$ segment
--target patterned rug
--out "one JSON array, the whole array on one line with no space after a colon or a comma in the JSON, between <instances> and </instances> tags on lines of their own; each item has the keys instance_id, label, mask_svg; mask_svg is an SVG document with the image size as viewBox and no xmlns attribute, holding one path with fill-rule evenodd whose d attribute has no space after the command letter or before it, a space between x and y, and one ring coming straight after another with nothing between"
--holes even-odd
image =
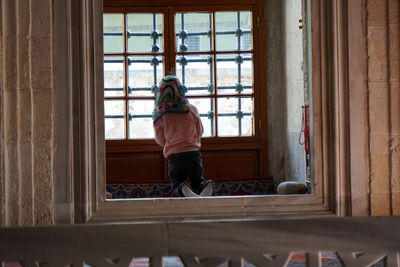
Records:
<instances>
[{"instance_id":1,"label":"patterned rug","mask_svg":"<svg viewBox=\"0 0 400 267\"><path fill-rule=\"evenodd\" d=\"M106 189L108 193L108 198L120 199L121 198L147 198L170 197L171 194L170 183L150 183L130 184L124 183L126 184L107 184ZM275 190L274 185L272 180L242 180L238 181L234 181L214 182L214 196L247 195L257 195L274 194Z\"/></svg>"}]
</instances>

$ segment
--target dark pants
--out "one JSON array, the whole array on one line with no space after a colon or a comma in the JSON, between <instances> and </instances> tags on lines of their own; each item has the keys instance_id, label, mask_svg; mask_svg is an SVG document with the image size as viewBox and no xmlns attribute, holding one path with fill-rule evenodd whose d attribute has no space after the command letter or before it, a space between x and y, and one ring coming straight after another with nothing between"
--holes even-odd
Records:
<instances>
[{"instance_id":1,"label":"dark pants","mask_svg":"<svg viewBox=\"0 0 400 267\"><path fill-rule=\"evenodd\" d=\"M180 188L185 181L189 178L192 190L197 194L202 190L202 183L204 180L204 173L202 165L202 159L200 151L187 151L189 152L184 152L172 154L168 157L168 174L170 178L171 182L172 196L177 197L183 196L182 195Z\"/></svg>"}]
</instances>

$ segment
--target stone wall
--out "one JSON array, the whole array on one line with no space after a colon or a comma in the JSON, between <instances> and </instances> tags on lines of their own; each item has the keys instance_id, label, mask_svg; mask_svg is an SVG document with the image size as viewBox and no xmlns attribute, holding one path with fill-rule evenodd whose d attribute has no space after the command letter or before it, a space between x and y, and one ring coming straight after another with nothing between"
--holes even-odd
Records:
<instances>
[{"instance_id":1,"label":"stone wall","mask_svg":"<svg viewBox=\"0 0 400 267\"><path fill-rule=\"evenodd\" d=\"M60 154L58 161L52 158L58 147L54 144L66 143L64 150L70 149L68 136L55 135L56 118L61 117L62 109L57 103L65 96L54 87L55 60L53 55L55 47L52 0L0 0L1 29L0 34L0 127L0 198L1 204L0 225L14 226L23 225L45 225L54 223L54 192L64 192L54 187L54 180L61 175L61 169L66 169ZM358 105L366 110L367 131L361 131L367 135L367 154L356 154L352 156L351 169L356 168L355 159L360 158L368 163L364 175L352 173L351 180L352 185L363 181L366 187L366 197L353 200L353 210L362 205L366 207L364 215L400 215L400 69L400 40L400 8L398 0L361 0L357 2L366 4L361 12L365 12L360 28L352 29L356 32L367 31L361 37L366 39L366 53L367 63L356 67L363 69L367 65L367 96L364 101L350 98L350 108ZM282 86L282 64L279 60L283 55L279 52L274 54L272 48L278 48L282 44L281 25L272 23L280 18L281 12L273 12L274 8L281 10L281 1L270 0L266 2L271 14L268 18L268 38L275 38L275 42L269 42L268 51L268 89ZM269 139L272 146L281 146L280 130L278 126L276 131L269 130ZM270 155L270 169L279 171L282 164L282 155ZM284 92L280 91L279 95L273 96L269 94L269 101L277 100L285 101ZM269 125L275 124L274 114L269 114ZM350 53L350 61L355 60ZM352 16L351 9L348 16Z\"/></svg>"},{"instance_id":2,"label":"stone wall","mask_svg":"<svg viewBox=\"0 0 400 267\"><path fill-rule=\"evenodd\" d=\"M370 198L370 214L374 216L395 215L400 215L400 66L400 2L396 0L367 0L367 43L368 65L368 98L369 136Z\"/></svg>"},{"instance_id":3,"label":"stone wall","mask_svg":"<svg viewBox=\"0 0 400 267\"><path fill-rule=\"evenodd\" d=\"M1 0L1 7L1 76L1 154L2 164L0 180L2 215L0 219L0 225L44 225L53 223L53 174L52 170L53 134L53 98L52 32L52 0Z\"/></svg>"}]
</instances>

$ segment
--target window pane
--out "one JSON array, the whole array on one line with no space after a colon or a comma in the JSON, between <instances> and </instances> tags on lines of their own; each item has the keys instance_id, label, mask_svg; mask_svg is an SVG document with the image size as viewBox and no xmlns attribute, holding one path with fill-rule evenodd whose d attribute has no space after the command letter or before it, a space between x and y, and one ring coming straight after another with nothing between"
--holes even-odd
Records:
<instances>
[{"instance_id":1,"label":"window pane","mask_svg":"<svg viewBox=\"0 0 400 267\"><path fill-rule=\"evenodd\" d=\"M211 48L211 13L177 13L175 16L175 22L176 44L176 51L209 51Z\"/></svg>"},{"instance_id":2,"label":"window pane","mask_svg":"<svg viewBox=\"0 0 400 267\"><path fill-rule=\"evenodd\" d=\"M214 109L215 111L214 99L210 98L190 98L189 101L192 104L198 109L202 122L204 129L203 137L207 137L214 136L215 134L215 128Z\"/></svg>"},{"instance_id":3,"label":"window pane","mask_svg":"<svg viewBox=\"0 0 400 267\"><path fill-rule=\"evenodd\" d=\"M103 14L103 21L104 43L104 53L119 53L123 52L124 48L123 43L123 14Z\"/></svg>"},{"instance_id":4,"label":"window pane","mask_svg":"<svg viewBox=\"0 0 400 267\"><path fill-rule=\"evenodd\" d=\"M105 139L125 139L125 102L118 100L107 100L104 102L105 116Z\"/></svg>"},{"instance_id":5,"label":"window pane","mask_svg":"<svg viewBox=\"0 0 400 267\"><path fill-rule=\"evenodd\" d=\"M216 51L227 50L247 50L252 47L250 35L251 35L252 19L251 12L247 11L242 12L216 12L215 15L216 39Z\"/></svg>"},{"instance_id":6,"label":"window pane","mask_svg":"<svg viewBox=\"0 0 400 267\"><path fill-rule=\"evenodd\" d=\"M177 56L176 61L176 65L177 75L183 85L187 87L188 91L187 92L188 95L205 95L209 94L213 92L213 83L212 56L206 55L186 55L182 56Z\"/></svg>"},{"instance_id":7,"label":"window pane","mask_svg":"<svg viewBox=\"0 0 400 267\"><path fill-rule=\"evenodd\" d=\"M124 96L124 89L123 91L124 83L124 70L123 57L115 57L105 56L104 59L104 95L105 97L120 96Z\"/></svg>"},{"instance_id":8,"label":"window pane","mask_svg":"<svg viewBox=\"0 0 400 267\"><path fill-rule=\"evenodd\" d=\"M216 68L217 78L217 94L251 94L253 91L253 69L252 54L224 54L222 55L217 55L217 64Z\"/></svg>"},{"instance_id":9,"label":"window pane","mask_svg":"<svg viewBox=\"0 0 400 267\"><path fill-rule=\"evenodd\" d=\"M218 98L218 136L249 136L254 134L253 119L253 98L238 98Z\"/></svg>"},{"instance_id":10,"label":"window pane","mask_svg":"<svg viewBox=\"0 0 400 267\"><path fill-rule=\"evenodd\" d=\"M252 48L252 13L249 11L242 11L244 12L239 12L240 14L239 13L240 19L239 17L240 23L240 28L242 31L242 35L240 35L240 31L237 33L239 33L238 37L239 39L238 44L240 44L240 48L237 49L240 50L251 50Z\"/></svg>"},{"instance_id":11,"label":"window pane","mask_svg":"<svg viewBox=\"0 0 400 267\"><path fill-rule=\"evenodd\" d=\"M243 136L250 136L254 135L254 129L253 108L254 110L253 103L253 99L251 98L241 98L241 109L243 113L243 117L241 120L241 131L240 135Z\"/></svg>"},{"instance_id":12,"label":"window pane","mask_svg":"<svg viewBox=\"0 0 400 267\"><path fill-rule=\"evenodd\" d=\"M156 57L150 56L138 56L134 57L127 57L128 71L128 94L131 96L153 96L156 89L158 89L158 83L163 76L164 71L163 60L161 56Z\"/></svg>"},{"instance_id":13,"label":"window pane","mask_svg":"<svg viewBox=\"0 0 400 267\"><path fill-rule=\"evenodd\" d=\"M128 110L129 118L129 139L141 139L154 138L152 115L154 104L154 100L134 100L129 102Z\"/></svg>"},{"instance_id":14,"label":"window pane","mask_svg":"<svg viewBox=\"0 0 400 267\"><path fill-rule=\"evenodd\" d=\"M127 48L128 52L159 52L163 51L163 37L162 39L163 31L163 14L128 14L126 19L127 23Z\"/></svg>"}]
</instances>

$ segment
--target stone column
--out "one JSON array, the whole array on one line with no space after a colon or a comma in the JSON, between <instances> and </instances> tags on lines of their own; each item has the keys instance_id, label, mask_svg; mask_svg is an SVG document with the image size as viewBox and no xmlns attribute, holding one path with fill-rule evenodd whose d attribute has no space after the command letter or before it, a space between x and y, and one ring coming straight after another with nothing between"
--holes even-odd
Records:
<instances>
[{"instance_id":1,"label":"stone column","mask_svg":"<svg viewBox=\"0 0 400 267\"><path fill-rule=\"evenodd\" d=\"M8 226L33 225L43 225L52 224L54 220L53 171L52 172L53 157L53 51L52 0L1 0L1 24L2 28L1 41L1 59L0 63L2 76L1 83L1 152L2 164L0 172L0 182L2 211L1 225Z\"/></svg>"}]
</instances>

